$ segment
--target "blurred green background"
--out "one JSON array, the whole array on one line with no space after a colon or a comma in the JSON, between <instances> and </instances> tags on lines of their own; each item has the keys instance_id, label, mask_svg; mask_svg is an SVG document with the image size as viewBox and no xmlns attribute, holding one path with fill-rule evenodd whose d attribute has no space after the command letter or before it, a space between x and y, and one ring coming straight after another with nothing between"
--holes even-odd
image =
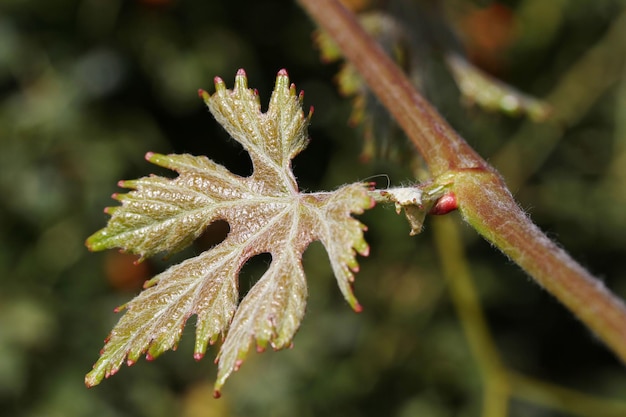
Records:
<instances>
[{"instance_id":1,"label":"blurred green background","mask_svg":"<svg viewBox=\"0 0 626 417\"><path fill-rule=\"evenodd\" d=\"M117 181L160 171L142 158L147 151L204 154L244 176L251 170L246 154L218 126L197 96L198 87L212 92L213 76L220 75L231 87L237 68L246 68L250 86L258 88L263 103L267 102L278 69L286 68L299 89L306 90L305 105L315 105L309 149L295 159L294 168L304 190L329 189L364 178L397 185L411 182L411 171L396 163L377 160L360 162L361 130L349 127L350 101L339 96L332 81L339 64L323 65L311 41L312 23L292 1L90 0L1 0L0 9L0 405L1 416L198 416L480 416L480 379L446 289L428 222L424 234L409 238L407 223L390 208L379 208L361 217L369 226L370 257L362 259L355 290L365 312L355 315L341 297L320 245L314 244L304 257L311 289L307 316L291 350L250 356L241 370L230 378L219 401L212 398L215 346L199 364L192 359L194 331L189 325L179 348L150 363L142 361L92 389L85 389L82 379L96 359L103 340L118 318L111 310L139 292L142 282L171 263L203 250L202 244L168 260L155 259L133 267L132 258L113 252L90 254L83 245L85 238L107 223L103 208L112 204ZM626 79L624 75L626 39L623 1L451 1L446 2L451 22L475 63L525 92L547 98L555 107L555 119L537 124L464 105L449 74L434 62L426 89L443 113L470 143L501 170L530 217L623 298L626 294ZM576 319L469 228L461 226L468 257L493 334L507 366L531 376L589 393L626 401L626 370ZM560 416L568 415L514 399L510 416ZM245 291L261 273L266 259L244 267L241 288ZM384 2L393 8L409 0Z\"/></svg>"}]
</instances>

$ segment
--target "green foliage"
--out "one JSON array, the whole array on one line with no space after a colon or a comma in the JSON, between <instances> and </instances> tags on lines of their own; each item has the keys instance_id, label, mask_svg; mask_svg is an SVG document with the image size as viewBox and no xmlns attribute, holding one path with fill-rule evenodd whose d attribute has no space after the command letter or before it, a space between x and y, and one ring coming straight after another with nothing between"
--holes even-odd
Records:
<instances>
[{"instance_id":1,"label":"green foliage","mask_svg":"<svg viewBox=\"0 0 626 417\"><path fill-rule=\"evenodd\" d=\"M161 252L176 252L188 246L215 220L226 220L230 226L230 232L224 241L196 257L175 265L148 281L140 295L122 307L126 312L109 336L99 359L86 378L86 385L92 386L117 372L124 360L131 366L143 353L149 361L177 345L188 317L198 315L194 358L202 358L208 346L227 333L219 353L216 395L231 372L238 369L252 346L261 352L269 346L276 350L289 346L301 322L305 309L307 289L301 258L304 251L312 241L321 241L328 253L331 265L343 295L356 312L361 310L351 288L357 266L355 254L367 255L369 250L363 236L364 226L350 215L374 206L365 184L347 185L333 192L300 193L291 168L291 160L306 147L308 140L307 126L310 116L305 117L302 108L302 94L298 95L285 70L279 72L267 112L262 114L257 91L248 88L245 73L241 69L236 77L234 90L228 90L221 79L215 78L216 94L200 93L214 117L250 155L254 170L250 177L239 177L222 166L203 156L146 154L146 160L179 173L178 177L171 179L154 176L119 183L123 187L133 189L129 194L113 195L122 205L105 210L112 216L107 226L90 237L86 244L92 251L117 247L145 258ZM270 252L272 261L267 271L249 291L238 306L238 273L251 256Z\"/></svg>"},{"instance_id":2,"label":"green foliage","mask_svg":"<svg viewBox=\"0 0 626 417\"><path fill-rule=\"evenodd\" d=\"M548 104L532 96L525 94L506 84L490 76L473 65L458 53L448 53L445 58L448 66L465 100L469 103L476 103L486 110L497 111L512 115L527 114L533 121L543 121L550 116L551 109Z\"/></svg>"}]
</instances>

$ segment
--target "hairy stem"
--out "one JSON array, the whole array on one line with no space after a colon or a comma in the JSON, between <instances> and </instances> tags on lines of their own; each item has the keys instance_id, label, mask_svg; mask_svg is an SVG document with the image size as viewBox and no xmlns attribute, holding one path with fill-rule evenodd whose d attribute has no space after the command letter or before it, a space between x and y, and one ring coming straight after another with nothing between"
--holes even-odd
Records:
<instances>
[{"instance_id":1,"label":"hairy stem","mask_svg":"<svg viewBox=\"0 0 626 417\"><path fill-rule=\"evenodd\" d=\"M622 360L626 363L626 308L621 300L616 297L597 279L590 274L535 226L517 204L499 176L489 172L480 173L467 172L456 174L454 182L454 190L459 202L459 208L465 219L480 233L532 276L538 283L555 296L604 341Z\"/></svg>"},{"instance_id":2,"label":"hairy stem","mask_svg":"<svg viewBox=\"0 0 626 417\"><path fill-rule=\"evenodd\" d=\"M361 27L352 13L344 8L338 0L298 0L319 26L329 33L347 58L357 69L374 93L398 122L415 145L429 166L433 176L449 175L464 218L480 233L525 270L542 286L562 302L608 345L622 361L626 362L626 309L623 302L609 292L602 283L589 274L564 251L551 241L533 224L516 203L500 177L449 125L439 114L415 89L410 82Z\"/></svg>"}]
</instances>

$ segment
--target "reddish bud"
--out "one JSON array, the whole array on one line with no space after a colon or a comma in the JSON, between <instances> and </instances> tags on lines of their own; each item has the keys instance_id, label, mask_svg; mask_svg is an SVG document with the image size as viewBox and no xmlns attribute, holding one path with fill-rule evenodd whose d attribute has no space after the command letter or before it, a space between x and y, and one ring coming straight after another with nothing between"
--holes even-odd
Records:
<instances>
[{"instance_id":1,"label":"reddish bud","mask_svg":"<svg viewBox=\"0 0 626 417\"><path fill-rule=\"evenodd\" d=\"M458 203L455 195L453 192L449 192L440 197L430 211L430 214L437 215L441 215L446 214L458 208Z\"/></svg>"}]
</instances>

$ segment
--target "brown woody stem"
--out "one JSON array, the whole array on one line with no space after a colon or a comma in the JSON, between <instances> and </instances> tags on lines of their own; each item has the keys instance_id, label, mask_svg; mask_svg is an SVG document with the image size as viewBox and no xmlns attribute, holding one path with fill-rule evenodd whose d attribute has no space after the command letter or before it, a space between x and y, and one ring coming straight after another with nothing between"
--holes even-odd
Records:
<instances>
[{"instance_id":1,"label":"brown woody stem","mask_svg":"<svg viewBox=\"0 0 626 417\"><path fill-rule=\"evenodd\" d=\"M464 218L481 234L519 265L577 316L594 332L626 363L626 308L623 303L536 227L519 207L499 176L450 126L428 102L420 95L398 67L390 60L376 43L361 27L353 14L342 6L338 0L298 0L314 21L332 37L350 63L355 66L368 85L407 134L429 166L432 176L449 178Z\"/></svg>"}]
</instances>

